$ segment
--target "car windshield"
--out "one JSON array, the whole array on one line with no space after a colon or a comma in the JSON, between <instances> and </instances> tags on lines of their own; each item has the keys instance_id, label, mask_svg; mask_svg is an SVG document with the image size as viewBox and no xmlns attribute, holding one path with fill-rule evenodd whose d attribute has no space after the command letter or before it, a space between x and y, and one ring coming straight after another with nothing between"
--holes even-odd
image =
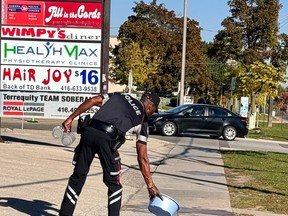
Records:
<instances>
[{"instance_id":1,"label":"car windshield","mask_svg":"<svg viewBox=\"0 0 288 216\"><path fill-rule=\"evenodd\" d=\"M186 104L187 105L183 105L175 107L166 111L166 113L177 113L182 111L183 110L187 109L190 105Z\"/></svg>"}]
</instances>

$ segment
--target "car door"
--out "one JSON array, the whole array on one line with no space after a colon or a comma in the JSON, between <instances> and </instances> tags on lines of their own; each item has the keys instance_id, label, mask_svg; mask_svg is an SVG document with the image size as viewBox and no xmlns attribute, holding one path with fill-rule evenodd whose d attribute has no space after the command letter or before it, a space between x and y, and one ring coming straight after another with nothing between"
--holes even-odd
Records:
<instances>
[{"instance_id":1,"label":"car door","mask_svg":"<svg viewBox=\"0 0 288 216\"><path fill-rule=\"evenodd\" d=\"M187 110L186 110L184 114L183 115L184 117L180 120L182 120L181 125L181 131L184 133L205 133L204 128L203 130L205 123L206 119L205 118L205 106L194 106Z\"/></svg>"},{"instance_id":2,"label":"car door","mask_svg":"<svg viewBox=\"0 0 288 216\"><path fill-rule=\"evenodd\" d=\"M209 134L217 134L221 135L223 128L224 123L229 116L229 114L227 111L220 108L214 107L208 107L207 125L206 123L205 128Z\"/></svg>"}]
</instances>

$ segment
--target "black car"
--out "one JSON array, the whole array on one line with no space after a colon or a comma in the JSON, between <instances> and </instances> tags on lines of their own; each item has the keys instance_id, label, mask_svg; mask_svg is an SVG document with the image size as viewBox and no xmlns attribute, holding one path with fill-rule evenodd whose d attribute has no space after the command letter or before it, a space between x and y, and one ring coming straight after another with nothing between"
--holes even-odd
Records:
<instances>
[{"instance_id":1,"label":"black car","mask_svg":"<svg viewBox=\"0 0 288 216\"><path fill-rule=\"evenodd\" d=\"M243 137L248 134L247 123L247 118L243 117L224 108L218 106L206 104L186 104L171 109L165 112L156 114L156 113L149 117L148 121L149 131L152 132L156 132L168 136L172 136L178 134L201 134L210 135L211 137L218 138L222 135L225 140L233 140L237 137Z\"/></svg>"}]
</instances>

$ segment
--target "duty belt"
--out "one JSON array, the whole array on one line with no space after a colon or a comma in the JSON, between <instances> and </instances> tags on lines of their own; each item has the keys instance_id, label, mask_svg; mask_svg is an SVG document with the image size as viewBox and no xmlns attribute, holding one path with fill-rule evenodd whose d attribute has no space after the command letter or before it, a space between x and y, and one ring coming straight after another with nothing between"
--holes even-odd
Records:
<instances>
[{"instance_id":1,"label":"duty belt","mask_svg":"<svg viewBox=\"0 0 288 216\"><path fill-rule=\"evenodd\" d=\"M117 139L119 134L118 135L118 131L112 124L106 123L102 121L94 119L91 119L89 125L90 126L105 133L111 137L113 139Z\"/></svg>"}]
</instances>

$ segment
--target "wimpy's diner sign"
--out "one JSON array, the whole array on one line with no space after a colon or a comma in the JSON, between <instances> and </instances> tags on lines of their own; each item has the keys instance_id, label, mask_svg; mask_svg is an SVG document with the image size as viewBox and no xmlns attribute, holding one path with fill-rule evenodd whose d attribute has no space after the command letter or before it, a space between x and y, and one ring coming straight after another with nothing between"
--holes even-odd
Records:
<instances>
[{"instance_id":1,"label":"wimpy's diner sign","mask_svg":"<svg viewBox=\"0 0 288 216\"><path fill-rule=\"evenodd\" d=\"M85 28L86 29L73 28L51 27L41 27L19 26L1 26L1 36L2 38L37 39L45 39L68 40L87 41L91 41L100 42L101 40L101 30L99 29Z\"/></svg>"}]
</instances>

